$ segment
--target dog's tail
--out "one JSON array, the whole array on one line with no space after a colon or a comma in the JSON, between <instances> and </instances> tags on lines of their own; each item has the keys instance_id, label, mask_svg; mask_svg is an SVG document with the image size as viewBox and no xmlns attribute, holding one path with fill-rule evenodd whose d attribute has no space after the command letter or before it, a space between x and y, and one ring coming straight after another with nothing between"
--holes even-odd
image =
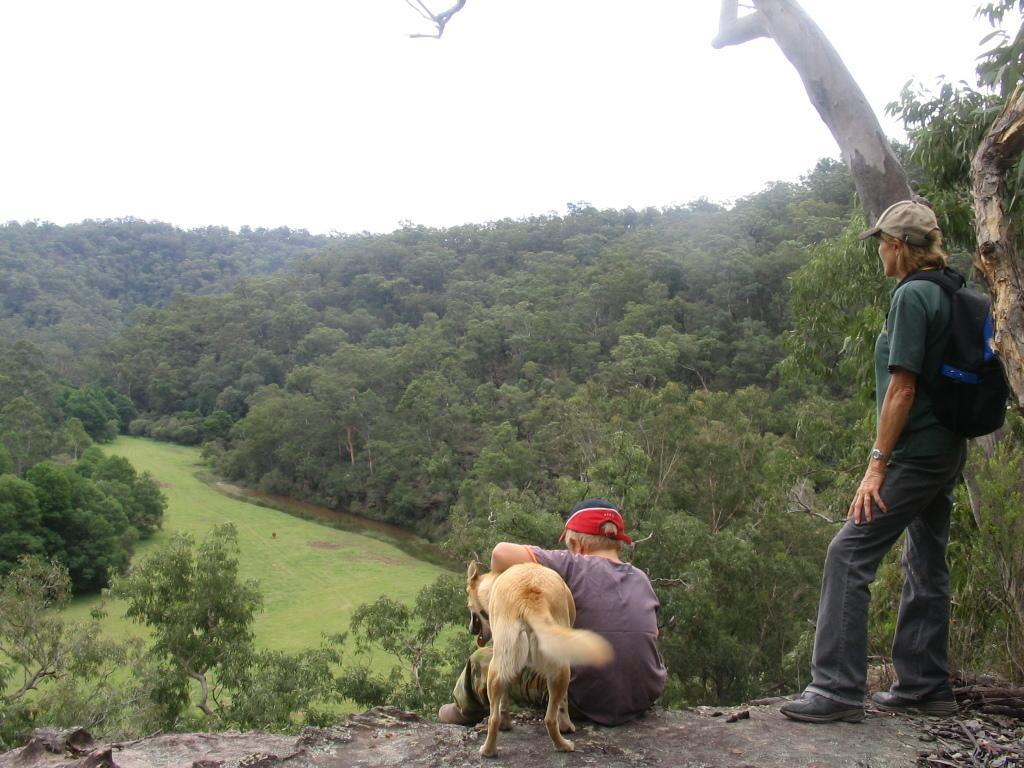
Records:
<instances>
[{"instance_id":1,"label":"dog's tail","mask_svg":"<svg viewBox=\"0 0 1024 768\"><path fill-rule=\"evenodd\" d=\"M550 620L540 620L533 623L532 628L537 638L539 649L542 655L550 659L573 665L604 666L614 659L614 652L608 641L597 633L587 630L569 628Z\"/></svg>"}]
</instances>

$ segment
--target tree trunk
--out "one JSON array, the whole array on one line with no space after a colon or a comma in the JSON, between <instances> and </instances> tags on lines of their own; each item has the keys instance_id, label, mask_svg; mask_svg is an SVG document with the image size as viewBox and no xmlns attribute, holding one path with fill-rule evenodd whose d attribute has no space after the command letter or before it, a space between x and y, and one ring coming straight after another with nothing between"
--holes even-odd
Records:
<instances>
[{"instance_id":1,"label":"tree trunk","mask_svg":"<svg viewBox=\"0 0 1024 768\"><path fill-rule=\"evenodd\" d=\"M214 714L208 705L209 691L207 680L204 673L192 671L187 665L185 668L186 674L200 684L201 692L201 696L199 701L194 705L208 718L214 717Z\"/></svg>"},{"instance_id":2,"label":"tree trunk","mask_svg":"<svg viewBox=\"0 0 1024 768\"><path fill-rule=\"evenodd\" d=\"M1004 363L1009 383L1018 409L1024 409L1024 284L1012 226L1004 206L1005 176L1024 150L1024 88L1018 86L999 116L988 130L973 159L971 169L978 249L975 264L988 283L993 299L993 312L996 332L995 343Z\"/></svg>"},{"instance_id":3,"label":"tree trunk","mask_svg":"<svg viewBox=\"0 0 1024 768\"><path fill-rule=\"evenodd\" d=\"M353 436L353 427L349 426L346 429L347 444L351 466L355 464L356 460Z\"/></svg>"},{"instance_id":4,"label":"tree trunk","mask_svg":"<svg viewBox=\"0 0 1024 768\"><path fill-rule=\"evenodd\" d=\"M723 0L719 34L712 43L716 47L737 44L759 36L770 36L800 75L809 98L837 142L844 160L849 167L868 222L874 223L882 211L894 202L911 198L912 194L905 172L895 155L874 113L859 87L835 50L820 29L795 0L752 0L757 12L739 18L737 0Z\"/></svg>"}]
</instances>

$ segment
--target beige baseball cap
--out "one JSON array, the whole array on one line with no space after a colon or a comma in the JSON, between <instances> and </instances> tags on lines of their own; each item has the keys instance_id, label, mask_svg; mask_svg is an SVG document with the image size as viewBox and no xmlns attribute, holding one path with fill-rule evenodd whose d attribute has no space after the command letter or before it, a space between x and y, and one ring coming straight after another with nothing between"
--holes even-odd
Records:
<instances>
[{"instance_id":1,"label":"beige baseball cap","mask_svg":"<svg viewBox=\"0 0 1024 768\"><path fill-rule=\"evenodd\" d=\"M858 236L861 240L884 233L914 246L924 247L928 245L928 234L939 227L934 212L926 205L910 200L905 200L893 204L880 215L874 227L863 232Z\"/></svg>"}]
</instances>

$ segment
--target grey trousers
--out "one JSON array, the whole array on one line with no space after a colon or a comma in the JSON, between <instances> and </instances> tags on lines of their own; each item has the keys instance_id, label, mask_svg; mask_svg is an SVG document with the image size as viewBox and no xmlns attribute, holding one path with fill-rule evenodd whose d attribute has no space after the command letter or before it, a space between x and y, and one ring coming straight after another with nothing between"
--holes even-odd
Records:
<instances>
[{"instance_id":1,"label":"grey trousers","mask_svg":"<svg viewBox=\"0 0 1024 768\"><path fill-rule=\"evenodd\" d=\"M963 469L967 444L956 454L908 462L890 462L880 493L888 508L887 514L874 509L873 521L858 526L848 521L830 543L824 568L812 663L812 681L806 690L849 705L861 706L866 689L869 589L880 563L904 530L908 532L902 563L905 575L892 653L898 681L891 691L912 701L952 695L948 666L950 594L946 556L953 491Z\"/></svg>"}]
</instances>

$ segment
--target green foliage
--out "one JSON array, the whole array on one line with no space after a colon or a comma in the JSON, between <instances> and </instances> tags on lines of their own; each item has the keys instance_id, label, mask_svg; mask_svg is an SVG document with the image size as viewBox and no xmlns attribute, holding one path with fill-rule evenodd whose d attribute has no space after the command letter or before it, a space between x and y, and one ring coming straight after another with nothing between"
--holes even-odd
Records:
<instances>
[{"instance_id":1,"label":"green foliage","mask_svg":"<svg viewBox=\"0 0 1024 768\"><path fill-rule=\"evenodd\" d=\"M73 710L77 716L83 712L73 704L82 701L81 689L91 686L94 693L116 666L125 660L128 647L102 638L96 619L80 624L68 624L58 611L69 599L71 582L67 571L61 564L25 557L10 572L0 577L0 750L12 748L22 742L32 727L52 722L71 722L62 718ZM32 716L37 698L56 695L64 708L61 712L44 707L42 718ZM92 709L97 722L111 712L110 701L94 700ZM84 725L90 725L87 720L75 720Z\"/></svg>"},{"instance_id":2,"label":"green foliage","mask_svg":"<svg viewBox=\"0 0 1024 768\"><path fill-rule=\"evenodd\" d=\"M195 705L208 717L215 716L210 704L210 674L239 665L243 667L253 654L251 624L263 601L254 582L238 580L237 534L233 525L217 526L198 547L190 536L178 535L168 545L136 566L112 588L112 594L128 602L127 616L152 628L154 638L149 653L161 661L167 674L165 704L181 703L183 690L191 680L199 683L201 691ZM168 707L168 720L173 724L179 713Z\"/></svg>"},{"instance_id":3,"label":"green foliage","mask_svg":"<svg viewBox=\"0 0 1024 768\"><path fill-rule=\"evenodd\" d=\"M0 574L9 569L19 555L37 553L59 560L69 571L75 593L95 592L106 586L112 575L125 569L135 542L150 535L159 528L166 502L155 482L148 476L138 476L126 461L117 457L106 458L88 450L83 453L81 464L62 466L46 462L37 464L25 474L25 483L9 475L0 478Z\"/></svg>"},{"instance_id":4,"label":"green foliage","mask_svg":"<svg viewBox=\"0 0 1024 768\"><path fill-rule=\"evenodd\" d=\"M45 547L44 530L33 485L10 474L0 475L0 577L12 571L23 556L30 555L41 555Z\"/></svg>"},{"instance_id":5,"label":"green foliage","mask_svg":"<svg viewBox=\"0 0 1024 768\"><path fill-rule=\"evenodd\" d=\"M120 419L117 411L107 398L103 391L93 385L79 389L68 389L65 394L61 406L66 417L78 419L92 439L98 442L108 442L117 436L120 424Z\"/></svg>"},{"instance_id":6,"label":"green foliage","mask_svg":"<svg viewBox=\"0 0 1024 768\"><path fill-rule=\"evenodd\" d=\"M104 384L130 396L140 413L129 424L130 433L190 444L216 442L207 452L223 474L266 491L295 496L411 527L418 532L440 538L467 477L541 493L557 483L567 466L558 456L563 443L546 417L577 391L599 382L613 399L674 384L725 391L770 382L782 352L778 336L790 325L786 309L787 275L807 258L806 246L838 233L848 218L853 188L843 165L822 161L801 184L777 184L738 202L732 210L704 203L656 211L603 211L576 205L566 214L438 230L411 226L388 235L342 238L286 274L240 281L231 292L216 296L180 295L160 309L140 311L128 329L104 349L98 368ZM595 467L595 482L617 485L644 474L634 470L612 479ZM615 449L640 454L621 440Z\"/></svg>"},{"instance_id":7,"label":"green foliage","mask_svg":"<svg viewBox=\"0 0 1024 768\"><path fill-rule=\"evenodd\" d=\"M1002 28L1014 4L1011 0L1000 0L982 5L977 14L986 18L995 29L981 43L988 48L978 57L976 89L962 82L955 84L944 82L935 93L911 81L905 86L899 100L888 105L886 111L903 121L910 140L909 158L914 167L912 172L919 189L935 207L943 233L950 243L969 252L976 246L973 222L973 200L971 192L970 165L981 139L1024 77L1024 28L1009 30ZM1019 211L1021 183L1024 179L1024 164L1019 160L1007 175L1007 211L1011 216Z\"/></svg>"},{"instance_id":8,"label":"green foliage","mask_svg":"<svg viewBox=\"0 0 1024 768\"><path fill-rule=\"evenodd\" d=\"M811 519L776 510L767 511L748 523L717 532L703 519L681 512L665 514L652 529L652 538L638 548L635 563L651 573L661 602L662 639L660 646L672 678L664 702L673 705L701 703L717 704L741 701L773 691L788 691L800 688L807 666L797 667L789 656L806 633L817 603L817 586L825 546L832 531Z\"/></svg>"},{"instance_id":9,"label":"green foliage","mask_svg":"<svg viewBox=\"0 0 1024 768\"><path fill-rule=\"evenodd\" d=\"M361 605L353 614L351 632L356 644L356 662L345 667L339 681L339 692L362 706L374 706L385 701L400 707L426 714L435 712L440 704L450 701L452 685L473 647L469 634L453 633L450 628L466 622L464 582L458 577L447 574L421 590L411 608L384 596L372 603ZM387 674L374 673L367 663L375 649L382 650L396 661Z\"/></svg>"},{"instance_id":10,"label":"green foliage","mask_svg":"<svg viewBox=\"0 0 1024 768\"><path fill-rule=\"evenodd\" d=\"M302 722L313 725L326 725L328 716L333 721L337 717L316 709L337 700L336 683L332 668L341 662L341 656L334 645L344 641L342 636L318 648L292 653L277 651L259 651L246 658L236 660L224 671L222 683L230 696L220 713L221 724L241 730L251 729L292 731Z\"/></svg>"},{"instance_id":11,"label":"green foliage","mask_svg":"<svg viewBox=\"0 0 1024 768\"><path fill-rule=\"evenodd\" d=\"M0 408L0 441L4 446L14 466L15 474L22 475L31 467L49 456L53 442L53 435L39 406L27 397L18 396Z\"/></svg>"},{"instance_id":12,"label":"green foliage","mask_svg":"<svg viewBox=\"0 0 1024 768\"><path fill-rule=\"evenodd\" d=\"M962 668L970 672L997 673L1017 683L1024 681L1024 559L1021 555L1021 542L1024 538L1024 432L1018 415L1011 418L1014 431L995 446L989 456L978 450L972 453L968 471L973 483L972 489L982 513L978 521L971 515L970 499L962 498L956 509L953 540L950 551L954 595L951 650Z\"/></svg>"},{"instance_id":13,"label":"green foliage","mask_svg":"<svg viewBox=\"0 0 1024 768\"><path fill-rule=\"evenodd\" d=\"M786 350L788 354L782 370L793 380L820 382L833 394L847 395L856 391L865 403L874 401L873 357L874 342L882 326L891 288L881 269L874 240L858 241L856 236L863 228L863 220L855 216L839 237L815 246L808 262L793 274L790 306L794 321L793 329L786 333Z\"/></svg>"},{"instance_id":14,"label":"green foliage","mask_svg":"<svg viewBox=\"0 0 1024 768\"><path fill-rule=\"evenodd\" d=\"M331 637L319 648L288 652L255 649L252 626L263 600L254 581L240 579L237 534L233 524L215 526L199 545L190 536L179 535L116 582L111 593L127 602L126 616L151 628L153 638L131 686L142 706L130 729L160 728L171 729L189 724L191 704L203 714L202 727L290 730L321 717L316 710L337 700L333 667L342 661L337 647L345 638Z\"/></svg>"},{"instance_id":15,"label":"green foliage","mask_svg":"<svg viewBox=\"0 0 1024 768\"><path fill-rule=\"evenodd\" d=\"M130 219L85 222L63 227L47 223L0 224L0 325L5 337L32 341L50 363L79 377L96 374L88 354L106 342L122 326L136 307L163 305L178 293L197 293L229 289L248 275L265 274L302 259L332 239L285 228L272 230L243 228L239 233L216 227L185 231L167 224ZM127 414L121 413L122 427L127 426Z\"/></svg>"},{"instance_id":16,"label":"green foliage","mask_svg":"<svg viewBox=\"0 0 1024 768\"><path fill-rule=\"evenodd\" d=\"M77 461L80 455L92 444L92 440L80 419L73 417L67 419L62 437L63 446L71 456L74 461Z\"/></svg>"},{"instance_id":17,"label":"green foliage","mask_svg":"<svg viewBox=\"0 0 1024 768\"><path fill-rule=\"evenodd\" d=\"M980 55L977 69L979 86L990 88L998 92L1001 97L1007 98L1019 84L1024 74L1024 28L1019 28L1013 33L999 27L1016 6L1018 13L1024 10L1019 0L999 0L982 5L978 10L978 16L985 17L996 30L984 39L981 44L995 43Z\"/></svg>"}]
</instances>

